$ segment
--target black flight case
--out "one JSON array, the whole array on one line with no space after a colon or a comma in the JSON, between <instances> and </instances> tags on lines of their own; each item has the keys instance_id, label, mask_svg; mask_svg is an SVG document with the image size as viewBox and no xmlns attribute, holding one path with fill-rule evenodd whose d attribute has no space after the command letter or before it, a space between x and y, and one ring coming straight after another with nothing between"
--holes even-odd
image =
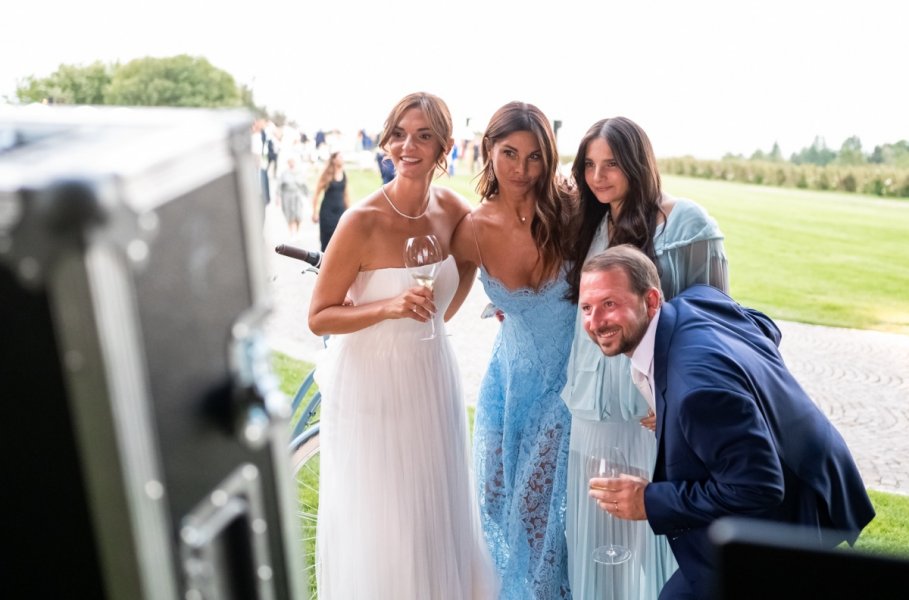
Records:
<instances>
[{"instance_id":1,"label":"black flight case","mask_svg":"<svg viewBox=\"0 0 909 600\"><path fill-rule=\"evenodd\" d=\"M288 399L277 390L262 327L269 311L257 159L251 152L251 116L245 111L44 106L0 106L0 393L3 409L3 537L2 582L13 598L65 598L201 600L302 598L307 595L287 447Z\"/></svg>"}]
</instances>

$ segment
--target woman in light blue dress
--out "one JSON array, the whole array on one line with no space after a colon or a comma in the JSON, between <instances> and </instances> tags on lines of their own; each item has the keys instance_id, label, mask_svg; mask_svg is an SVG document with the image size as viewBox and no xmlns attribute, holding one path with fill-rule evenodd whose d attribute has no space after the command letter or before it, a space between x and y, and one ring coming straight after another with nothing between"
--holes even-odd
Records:
<instances>
[{"instance_id":1,"label":"woman in light blue dress","mask_svg":"<svg viewBox=\"0 0 909 600\"><path fill-rule=\"evenodd\" d=\"M493 116L484 135L482 153L484 165L477 188L483 200L459 226L451 246L457 258L477 266L486 292L504 316L479 393L475 423L474 458L483 530L501 580L501 599L569 599L565 529L566 492L570 415L560 397L574 328L575 307L566 297L567 245L573 237L568 230L574 204L559 178L555 138L547 118L533 105L516 102L501 107Z\"/></svg>"},{"instance_id":2,"label":"woman in light blue dress","mask_svg":"<svg viewBox=\"0 0 909 600\"><path fill-rule=\"evenodd\" d=\"M665 537L654 536L646 521L612 521L588 496L588 476L585 471L586 458L616 445L624 452L631 473L650 479L656 456L653 412L633 383L627 356L606 357L590 339L579 318L576 322L565 387L561 395L572 415L567 491L567 531L570 581L575 598L630 600L654 599L677 567ZM579 260L568 275L572 297L576 302L582 261L610 246L630 242L654 259L660 273L663 294L666 301L694 283L707 283L728 292L727 265L720 228L704 209L690 200L671 197L663 192L652 148L645 132L631 120L619 116L594 123L581 141L572 169L578 192L582 219L577 244ZM593 548L608 541L617 542L632 548L631 559L620 565L605 566L592 561Z\"/></svg>"}]
</instances>

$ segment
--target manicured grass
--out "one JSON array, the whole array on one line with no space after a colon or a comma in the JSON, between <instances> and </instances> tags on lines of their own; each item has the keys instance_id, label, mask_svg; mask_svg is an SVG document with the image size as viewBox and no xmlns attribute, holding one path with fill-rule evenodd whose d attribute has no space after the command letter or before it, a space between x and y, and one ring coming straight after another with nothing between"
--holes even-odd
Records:
<instances>
[{"instance_id":1,"label":"manicured grass","mask_svg":"<svg viewBox=\"0 0 909 600\"><path fill-rule=\"evenodd\" d=\"M664 176L664 189L673 195L687 197L701 204L720 223L730 264L731 295L744 304L762 310L774 318L821 325L909 333L909 202L834 192L822 192L670 176ZM474 177L463 167L453 179L445 175L435 179L436 184L451 187L473 203L478 202ZM348 170L352 197L358 199L375 190L380 182L377 171Z\"/></svg>"},{"instance_id":2,"label":"manicured grass","mask_svg":"<svg viewBox=\"0 0 909 600\"><path fill-rule=\"evenodd\" d=\"M725 244L730 266L731 295L744 304L762 310L774 318L822 325L909 333L909 202L842 193L808 191L678 177L664 177L664 187L671 194L690 198L705 207L718 222L725 236Z\"/></svg>"},{"instance_id":3,"label":"manicured grass","mask_svg":"<svg viewBox=\"0 0 909 600\"><path fill-rule=\"evenodd\" d=\"M305 376L314 367L311 364L297 360L285 354L278 352L272 352L271 356L272 360L271 366L279 381L281 391L286 395L291 398L293 397Z\"/></svg>"},{"instance_id":4,"label":"manicured grass","mask_svg":"<svg viewBox=\"0 0 909 600\"><path fill-rule=\"evenodd\" d=\"M282 353L274 352L272 356L272 368L279 381L279 386L281 390L289 399L293 399L298 389L313 366L297 360ZM296 408L291 418L292 422L296 422L300 415L306 408L311 398L317 389L315 383L308 391ZM320 409L316 411L315 419L319 419Z\"/></svg>"},{"instance_id":5,"label":"manicured grass","mask_svg":"<svg viewBox=\"0 0 909 600\"><path fill-rule=\"evenodd\" d=\"M905 496L869 490L869 494L876 511L876 517L863 532L855 547L858 550L877 554L894 555L909 559L909 497Z\"/></svg>"}]
</instances>

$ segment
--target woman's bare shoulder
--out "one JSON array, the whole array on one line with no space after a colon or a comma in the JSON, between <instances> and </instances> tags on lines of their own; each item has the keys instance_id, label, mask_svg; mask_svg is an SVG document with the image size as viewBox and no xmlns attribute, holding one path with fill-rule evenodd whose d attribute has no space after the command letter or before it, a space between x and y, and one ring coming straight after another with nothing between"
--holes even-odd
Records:
<instances>
[{"instance_id":1,"label":"woman's bare shoulder","mask_svg":"<svg viewBox=\"0 0 909 600\"><path fill-rule=\"evenodd\" d=\"M471 212L471 218L476 222L486 227L501 227L501 207L497 204L495 200L484 199L474 207Z\"/></svg>"},{"instance_id":2,"label":"woman's bare shoulder","mask_svg":"<svg viewBox=\"0 0 909 600\"><path fill-rule=\"evenodd\" d=\"M454 190L450 188L442 186L432 186L432 192L439 207L448 212L452 212L460 214L465 214L471 210L471 205L466 198Z\"/></svg>"},{"instance_id":3,"label":"woman's bare shoulder","mask_svg":"<svg viewBox=\"0 0 909 600\"><path fill-rule=\"evenodd\" d=\"M353 206L342 213L339 223L339 229L344 226L362 231L370 229L382 224L388 217L383 205L378 202L381 197L381 192L374 192L364 198Z\"/></svg>"}]
</instances>

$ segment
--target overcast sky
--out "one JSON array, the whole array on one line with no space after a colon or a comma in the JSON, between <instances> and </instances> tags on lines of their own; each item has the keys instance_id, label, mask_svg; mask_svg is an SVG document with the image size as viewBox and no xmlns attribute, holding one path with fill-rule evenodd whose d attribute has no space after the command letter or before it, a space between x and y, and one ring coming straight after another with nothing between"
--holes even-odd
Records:
<instances>
[{"instance_id":1,"label":"overcast sky","mask_svg":"<svg viewBox=\"0 0 909 600\"><path fill-rule=\"evenodd\" d=\"M648 131L658 156L690 155L716 159L728 152L748 154L759 148L768 152L776 140L786 156L808 145L820 134L834 150L849 136L858 135L867 153L876 145L909 139L908 6L904 0L766 0L759 2L707 0L520 0L377 0L262 0L253 2L90 0L67 2L6 2L0 43L0 98L11 95L18 80L28 75L47 76L61 64L85 64L187 54L204 57L253 89L256 102L280 110L309 130L327 128L379 130L389 109L404 94L421 89L446 99L458 124L481 130L496 107L510 100L530 101L564 124L558 139L564 153L572 153L582 133L600 117L623 115L634 119Z\"/></svg>"}]
</instances>

